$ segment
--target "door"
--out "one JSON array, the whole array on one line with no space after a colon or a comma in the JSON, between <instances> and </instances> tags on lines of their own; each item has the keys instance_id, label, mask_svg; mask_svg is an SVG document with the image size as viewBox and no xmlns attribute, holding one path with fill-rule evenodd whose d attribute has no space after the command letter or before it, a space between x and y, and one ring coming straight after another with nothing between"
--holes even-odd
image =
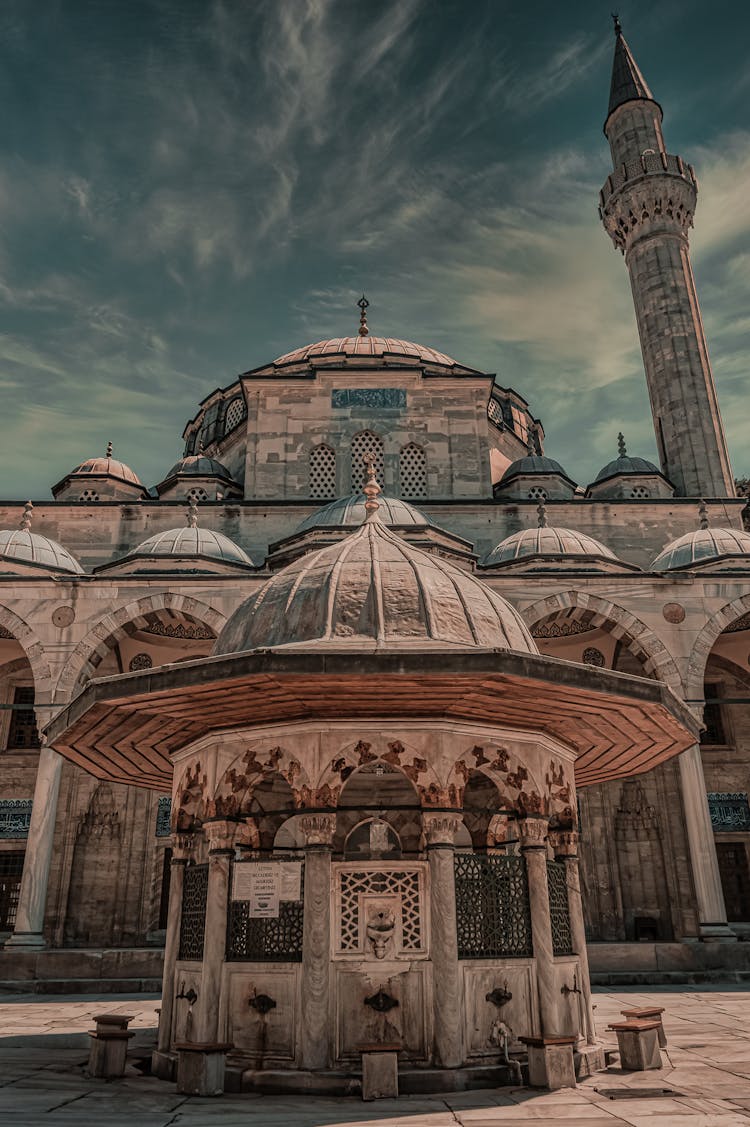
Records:
<instances>
[{"instance_id":1,"label":"door","mask_svg":"<svg viewBox=\"0 0 750 1127\"><path fill-rule=\"evenodd\" d=\"M743 842L716 842L716 848L721 880L726 906L728 920L734 922L750 922L750 875L746 848Z\"/></svg>"}]
</instances>

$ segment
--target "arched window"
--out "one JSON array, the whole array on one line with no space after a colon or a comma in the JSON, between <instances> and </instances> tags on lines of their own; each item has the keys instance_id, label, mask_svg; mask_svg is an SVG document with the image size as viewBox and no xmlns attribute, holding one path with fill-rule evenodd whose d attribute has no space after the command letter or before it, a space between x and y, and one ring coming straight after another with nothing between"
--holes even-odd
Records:
<instances>
[{"instance_id":1,"label":"arched window","mask_svg":"<svg viewBox=\"0 0 750 1127\"><path fill-rule=\"evenodd\" d=\"M309 489L310 497L323 500L336 499L336 455L334 450L326 444L319 444L311 449L309 461Z\"/></svg>"},{"instance_id":2,"label":"arched window","mask_svg":"<svg viewBox=\"0 0 750 1127\"><path fill-rule=\"evenodd\" d=\"M400 493L403 498L427 498L427 475L426 454L422 447L414 443L411 443L401 449L400 456Z\"/></svg>"},{"instance_id":3,"label":"arched window","mask_svg":"<svg viewBox=\"0 0 750 1127\"><path fill-rule=\"evenodd\" d=\"M383 441L379 436L367 429L354 435L351 442L351 490L354 494L362 491L366 478L365 464L364 460L366 455L371 455L374 465L376 478L382 489L384 485L384 458Z\"/></svg>"},{"instance_id":4,"label":"arched window","mask_svg":"<svg viewBox=\"0 0 750 1127\"><path fill-rule=\"evenodd\" d=\"M224 427L224 434L227 434L247 418L247 408L243 396L235 396L229 403L226 409Z\"/></svg>"}]
</instances>

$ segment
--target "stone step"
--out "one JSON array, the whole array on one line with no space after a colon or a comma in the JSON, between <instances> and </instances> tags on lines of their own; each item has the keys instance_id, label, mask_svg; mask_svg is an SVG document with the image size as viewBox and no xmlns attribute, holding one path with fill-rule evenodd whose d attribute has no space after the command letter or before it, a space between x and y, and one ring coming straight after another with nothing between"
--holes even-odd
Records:
<instances>
[{"instance_id":1,"label":"stone step","mask_svg":"<svg viewBox=\"0 0 750 1127\"><path fill-rule=\"evenodd\" d=\"M0 980L0 994L35 994L70 995L131 994L140 993L160 996L162 987L161 978L56 978L54 979L16 979Z\"/></svg>"},{"instance_id":2,"label":"stone step","mask_svg":"<svg viewBox=\"0 0 750 1127\"><path fill-rule=\"evenodd\" d=\"M301 1093L335 1096L357 1096L361 1094L361 1074L356 1072L334 1071L315 1073L293 1070L272 1070L242 1069L228 1064L225 1082L227 1092L252 1092L268 1094ZM468 1065L466 1067L448 1070L429 1068L400 1068L398 1073L399 1095L407 1095L476 1090L506 1086L513 1082L510 1070L504 1065Z\"/></svg>"},{"instance_id":3,"label":"stone step","mask_svg":"<svg viewBox=\"0 0 750 1127\"><path fill-rule=\"evenodd\" d=\"M733 970L724 968L675 971L656 971L592 972L590 976L592 986L611 987L634 985L692 985L704 983L741 983L750 982L750 970Z\"/></svg>"}]
</instances>

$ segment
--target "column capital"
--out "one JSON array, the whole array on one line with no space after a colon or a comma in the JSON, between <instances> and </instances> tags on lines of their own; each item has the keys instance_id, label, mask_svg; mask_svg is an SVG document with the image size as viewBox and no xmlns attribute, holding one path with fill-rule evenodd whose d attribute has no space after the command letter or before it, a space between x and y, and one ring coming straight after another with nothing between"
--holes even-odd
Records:
<instances>
[{"instance_id":1,"label":"column capital","mask_svg":"<svg viewBox=\"0 0 750 1127\"><path fill-rule=\"evenodd\" d=\"M335 815L329 814L302 815L301 822L301 828L306 840L306 846L320 846L330 848L332 845L336 827L336 820Z\"/></svg>"},{"instance_id":2,"label":"column capital","mask_svg":"<svg viewBox=\"0 0 750 1127\"><path fill-rule=\"evenodd\" d=\"M209 845L209 854L233 850L240 832L244 828L241 823L220 819L204 822L203 829Z\"/></svg>"},{"instance_id":3,"label":"column capital","mask_svg":"<svg viewBox=\"0 0 750 1127\"><path fill-rule=\"evenodd\" d=\"M577 858L578 854L578 849L579 835L577 831L570 829L565 830L557 829L550 829L548 835L549 840L556 858Z\"/></svg>"},{"instance_id":4,"label":"column capital","mask_svg":"<svg viewBox=\"0 0 750 1127\"><path fill-rule=\"evenodd\" d=\"M455 814L423 812L423 829L428 846L445 845L453 846L456 835L462 820Z\"/></svg>"},{"instance_id":5,"label":"column capital","mask_svg":"<svg viewBox=\"0 0 750 1127\"><path fill-rule=\"evenodd\" d=\"M529 849L541 849L545 847L549 830L549 817L542 815L528 815L517 819L517 823L519 834L520 846L522 850Z\"/></svg>"},{"instance_id":6,"label":"column capital","mask_svg":"<svg viewBox=\"0 0 750 1127\"><path fill-rule=\"evenodd\" d=\"M187 861L194 852L196 843L196 837L195 833L174 832L171 834L172 852L172 863L183 863Z\"/></svg>"}]
</instances>

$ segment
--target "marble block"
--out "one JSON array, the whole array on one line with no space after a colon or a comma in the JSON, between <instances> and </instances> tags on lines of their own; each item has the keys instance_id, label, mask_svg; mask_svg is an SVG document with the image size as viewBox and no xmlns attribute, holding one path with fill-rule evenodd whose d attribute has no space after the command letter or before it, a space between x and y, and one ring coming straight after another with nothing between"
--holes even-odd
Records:
<instances>
[{"instance_id":1,"label":"marble block","mask_svg":"<svg viewBox=\"0 0 750 1127\"><path fill-rule=\"evenodd\" d=\"M577 1036L563 1036L561 1037L521 1037L520 1041L526 1045L528 1051L529 1085L533 1087L555 1090L565 1087L576 1087L576 1080L573 1051Z\"/></svg>"},{"instance_id":2,"label":"marble block","mask_svg":"<svg viewBox=\"0 0 750 1127\"><path fill-rule=\"evenodd\" d=\"M177 1092L185 1095L214 1096L222 1095L224 1090L226 1052L234 1046L227 1043L203 1043L197 1044L181 1042L177 1044L177 1075L176 1082Z\"/></svg>"},{"instance_id":3,"label":"marble block","mask_svg":"<svg viewBox=\"0 0 750 1127\"><path fill-rule=\"evenodd\" d=\"M398 1051L400 1046L393 1044L372 1044L360 1046L362 1057L362 1098L366 1101L382 1098L398 1098Z\"/></svg>"},{"instance_id":4,"label":"marble block","mask_svg":"<svg viewBox=\"0 0 750 1127\"><path fill-rule=\"evenodd\" d=\"M641 1071L661 1068L662 1064L659 1046L658 1031L661 1026L661 1021L630 1020L626 1022L614 1023L608 1027L615 1031L617 1036L621 1067L627 1071Z\"/></svg>"}]
</instances>

